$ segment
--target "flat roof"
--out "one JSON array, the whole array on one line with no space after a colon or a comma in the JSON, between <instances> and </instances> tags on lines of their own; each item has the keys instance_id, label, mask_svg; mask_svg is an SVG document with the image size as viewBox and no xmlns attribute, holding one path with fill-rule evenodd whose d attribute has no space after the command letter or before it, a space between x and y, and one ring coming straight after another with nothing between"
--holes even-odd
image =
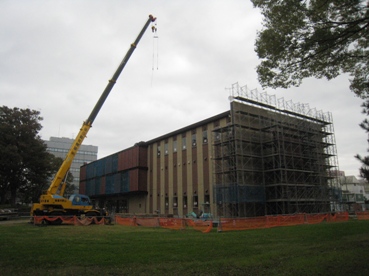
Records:
<instances>
[{"instance_id":1,"label":"flat roof","mask_svg":"<svg viewBox=\"0 0 369 276\"><path fill-rule=\"evenodd\" d=\"M227 111L222 113L221 113L211 117L198 122L179 129L169 133L163 135L148 141L144 142L146 145L156 143L154 142L160 141L179 134L186 132L186 131L194 129L198 127L215 121L225 117L229 116L230 112L231 111Z\"/></svg>"}]
</instances>

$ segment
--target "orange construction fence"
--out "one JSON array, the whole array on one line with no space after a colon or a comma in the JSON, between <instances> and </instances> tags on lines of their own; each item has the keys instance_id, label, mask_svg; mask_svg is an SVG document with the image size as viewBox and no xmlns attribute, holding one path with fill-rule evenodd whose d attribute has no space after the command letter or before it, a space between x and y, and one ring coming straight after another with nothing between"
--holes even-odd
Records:
<instances>
[{"instance_id":1,"label":"orange construction fence","mask_svg":"<svg viewBox=\"0 0 369 276\"><path fill-rule=\"evenodd\" d=\"M244 230L266 228L282 226L288 226L304 224L313 224L320 223L324 221L331 222L348 221L348 212L341 212L343 213L325 214L299 214L289 215L267 216L262 217L240 218L221 218L218 225L218 231L225 231Z\"/></svg>"},{"instance_id":2,"label":"orange construction fence","mask_svg":"<svg viewBox=\"0 0 369 276\"><path fill-rule=\"evenodd\" d=\"M177 230L181 230L185 229L185 223L183 219L175 218L159 218L159 223L160 227Z\"/></svg>"},{"instance_id":3,"label":"orange construction fence","mask_svg":"<svg viewBox=\"0 0 369 276\"><path fill-rule=\"evenodd\" d=\"M242 218L222 218L218 221L217 230L220 231L225 231L244 230L265 228L296 225L303 224L313 224L320 223L324 221L329 222L339 222L348 220L348 212L338 212L340 213L314 214L304 214L284 215ZM208 221L179 218L145 217L125 217L115 216L115 223L119 225L128 226L159 227L176 230L181 230L186 229L186 227L205 233L209 233L213 228L213 221L209 220ZM56 217L42 216L33 216L33 222L35 225L47 223L52 224L66 224L78 226L83 226L92 224L103 225L111 223L109 218L86 217L84 218L79 218L75 216L71 217L55 216ZM364 212L357 212L356 214L358 219L369 219L369 211Z\"/></svg>"},{"instance_id":4,"label":"orange construction fence","mask_svg":"<svg viewBox=\"0 0 369 276\"><path fill-rule=\"evenodd\" d=\"M160 226L158 218L156 217L150 218L152 217L144 217L142 218L138 217L134 219L136 220L135 221L137 226L152 227L158 227Z\"/></svg>"},{"instance_id":5,"label":"orange construction fence","mask_svg":"<svg viewBox=\"0 0 369 276\"><path fill-rule=\"evenodd\" d=\"M125 217L123 218L119 216L115 216L115 223L119 225L130 226L158 227L176 230L183 230L187 227L190 227L196 230L206 233L210 232L213 226L212 221L207 221L187 219L177 218L172 218L150 217Z\"/></svg>"},{"instance_id":6,"label":"orange construction fence","mask_svg":"<svg viewBox=\"0 0 369 276\"><path fill-rule=\"evenodd\" d=\"M136 223L135 217L133 218L129 217L125 217L115 216L115 220L116 224L127 226L137 226Z\"/></svg>"},{"instance_id":7,"label":"orange construction fence","mask_svg":"<svg viewBox=\"0 0 369 276\"><path fill-rule=\"evenodd\" d=\"M324 221L327 221L329 215L327 214L306 214L305 217L306 222L309 224L316 224L320 223Z\"/></svg>"},{"instance_id":8,"label":"orange construction fence","mask_svg":"<svg viewBox=\"0 0 369 276\"><path fill-rule=\"evenodd\" d=\"M335 213L332 213L328 214L327 221L330 222L339 222L348 221L349 217L349 216L348 212L339 212Z\"/></svg>"},{"instance_id":9,"label":"orange construction fence","mask_svg":"<svg viewBox=\"0 0 369 276\"><path fill-rule=\"evenodd\" d=\"M224 218L220 219L218 226L218 231L222 231L241 230L246 230L253 229L266 228L267 221L267 217L254 217L250 218Z\"/></svg>"},{"instance_id":10,"label":"orange construction fence","mask_svg":"<svg viewBox=\"0 0 369 276\"><path fill-rule=\"evenodd\" d=\"M360 220L369 220L369 211L360 211L356 212L357 219Z\"/></svg>"},{"instance_id":11,"label":"orange construction fence","mask_svg":"<svg viewBox=\"0 0 369 276\"><path fill-rule=\"evenodd\" d=\"M212 230L213 226L213 222L211 221L194 220L190 219L186 219L184 220L187 226L191 227L196 230L200 231L204 233L208 233Z\"/></svg>"},{"instance_id":12,"label":"orange construction fence","mask_svg":"<svg viewBox=\"0 0 369 276\"><path fill-rule=\"evenodd\" d=\"M305 215L303 214L297 214L293 215L289 215L277 216L279 217L279 221L280 225L278 226L290 226L304 224L305 222Z\"/></svg>"},{"instance_id":13,"label":"orange construction fence","mask_svg":"<svg viewBox=\"0 0 369 276\"><path fill-rule=\"evenodd\" d=\"M34 215L33 220L34 225L46 224L65 224L79 226L84 226L92 224L101 225L109 224L107 220L109 219L103 217L102 218L92 217L79 218L76 216L69 217L57 216L49 217L51 216L35 216Z\"/></svg>"}]
</instances>

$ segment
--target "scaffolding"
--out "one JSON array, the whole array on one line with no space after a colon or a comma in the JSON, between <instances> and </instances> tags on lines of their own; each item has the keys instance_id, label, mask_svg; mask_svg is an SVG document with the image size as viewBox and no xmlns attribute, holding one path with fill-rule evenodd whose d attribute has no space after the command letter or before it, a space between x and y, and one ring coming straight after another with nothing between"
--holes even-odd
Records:
<instances>
[{"instance_id":1,"label":"scaffolding","mask_svg":"<svg viewBox=\"0 0 369 276\"><path fill-rule=\"evenodd\" d=\"M213 132L214 198L217 207L218 215L230 217L250 217L266 215L301 213L321 213L339 210L341 194L338 180L333 172L339 169L335 143L332 115L315 109L311 109L308 104L301 104L276 98L267 94L241 87L236 84L230 89L231 95L231 102L230 121L227 126L215 128Z\"/></svg>"}]
</instances>

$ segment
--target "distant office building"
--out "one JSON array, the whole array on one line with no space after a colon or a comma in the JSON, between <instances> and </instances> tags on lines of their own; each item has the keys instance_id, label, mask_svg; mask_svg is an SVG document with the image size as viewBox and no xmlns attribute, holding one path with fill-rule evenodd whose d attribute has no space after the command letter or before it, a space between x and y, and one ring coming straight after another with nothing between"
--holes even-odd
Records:
<instances>
[{"instance_id":1,"label":"distant office building","mask_svg":"<svg viewBox=\"0 0 369 276\"><path fill-rule=\"evenodd\" d=\"M362 179L358 179L354 175L349 176L345 176L339 177L342 185L342 194L343 202L347 211L353 212L366 210L366 202L369 198L368 183Z\"/></svg>"},{"instance_id":2,"label":"distant office building","mask_svg":"<svg viewBox=\"0 0 369 276\"><path fill-rule=\"evenodd\" d=\"M77 191L79 190L80 174L80 168L83 164L91 162L97 160L98 147L91 145L81 145L81 146L72 163L70 170L74 178L72 184L76 185L75 186ZM50 137L50 140L45 140L47 147L47 151L54 155L54 156L62 158L64 160L74 140L68 138Z\"/></svg>"},{"instance_id":3,"label":"distant office building","mask_svg":"<svg viewBox=\"0 0 369 276\"><path fill-rule=\"evenodd\" d=\"M340 210L341 189L336 175L339 170L335 142L332 115L315 109L306 104L293 103L270 95L234 85L231 90L230 110L148 141L139 143L132 147L81 167L80 191L87 194L98 204L116 212L141 213L181 216L191 213L211 213L215 216L238 217L251 217L267 215L303 213L320 213Z\"/></svg>"}]
</instances>

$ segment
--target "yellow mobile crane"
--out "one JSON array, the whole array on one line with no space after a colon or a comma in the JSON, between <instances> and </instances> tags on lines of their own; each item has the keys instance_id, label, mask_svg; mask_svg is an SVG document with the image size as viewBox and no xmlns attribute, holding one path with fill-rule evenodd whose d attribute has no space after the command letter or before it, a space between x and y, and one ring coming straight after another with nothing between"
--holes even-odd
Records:
<instances>
[{"instance_id":1,"label":"yellow mobile crane","mask_svg":"<svg viewBox=\"0 0 369 276\"><path fill-rule=\"evenodd\" d=\"M30 213L31 217L36 216L68 216L75 215L79 216L83 215L88 216L106 216L107 214L104 210L94 209L88 196L79 194L73 194L68 199L63 196L65 190L66 184L64 181L74 159L92 124L105 101L116 82L119 76L146 30L151 22L155 22L156 18L149 14L149 17L141 31L134 42L131 45L128 51L112 77L109 81L106 87L92 111L87 120L83 122L82 126L63 162L46 192L40 196L40 203L34 203ZM55 223L58 224L62 222L61 219ZM157 29L153 26L152 28L153 32Z\"/></svg>"}]
</instances>

